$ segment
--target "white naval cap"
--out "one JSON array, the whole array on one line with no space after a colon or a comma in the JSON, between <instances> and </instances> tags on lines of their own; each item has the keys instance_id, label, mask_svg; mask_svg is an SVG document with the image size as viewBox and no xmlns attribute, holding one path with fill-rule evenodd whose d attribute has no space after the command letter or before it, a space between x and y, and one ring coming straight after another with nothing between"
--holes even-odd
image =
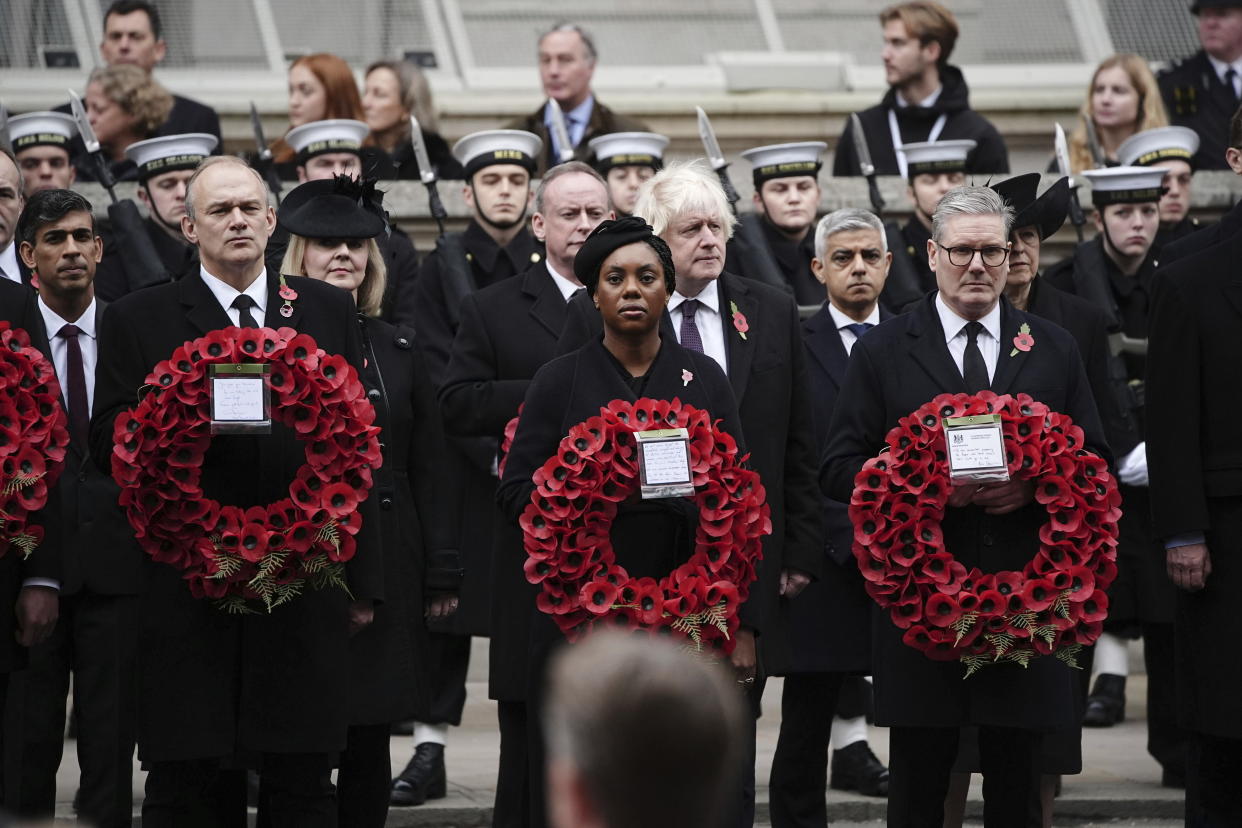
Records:
<instances>
[{"instance_id":1,"label":"white naval cap","mask_svg":"<svg viewBox=\"0 0 1242 828\"><path fill-rule=\"evenodd\" d=\"M484 167L499 164L514 164L524 167L533 175L536 168L536 161L544 143L536 134L520 130L499 129L476 132L465 136L456 142L452 151L455 158L463 165L467 179Z\"/></svg>"},{"instance_id":2,"label":"white naval cap","mask_svg":"<svg viewBox=\"0 0 1242 828\"><path fill-rule=\"evenodd\" d=\"M57 146L68 150L70 141L78 132L75 122L71 116L61 113L46 111L38 111L8 118L8 129L13 149L16 154L27 148L40 145Z\"/></svg>"},{"instance_id":3,"label":"white naval cap","mask_svg":"<svg viewBox=\"0 0 1242 828\"><path fill-rule=\"evenodd\" d=\"M1090 183L1092 190L1092 203L1098 208L1112 204L1157 202L1164 193L1162 182L1165 171L1160 168L1133 166L1123 166L1086 170L1082 174Z\"/></svg>"},{"instance_id":4,"label":"white naval cap","mask_svg":"<svg viewBox=\"0 0 1242 828\"><path fill-rule=\"evenodd\" d=\"M748 149L739 154L753 166L752 176L756 187L768 180L782 177L805 176L816 176L822 166L821 154L827 149L827 143L816 141L777 144Z\"/></svg>"},{"instance_id":5,"label":"white naval cap","mask_svg":"<svg viewBox=\"0 0 1242 828\"><path fill-rule=\"evenodd\" d=\"M907 178L922 174L937 174L951 172L966 172L967 155L978 145L975 140L963 139L903 144L895 149L904 155L907 163Z\"/></svg>"},{"instance_id":6,"label":"white naval cap","mask_svg":"<svg viewBox=\"0 0 1242 828\"><path fill-rule=\"evenodd\" d=\"M647 132L620 132L601 135L590 140L588 144L595 157L597 169L602 173L619 166L648 166L658 170L662 167L663 152L670 142L669 138L659 134Z\"/></svg>"},{"instance_id":7,"label":"white naval cap","mask_svg":"<svg viewBox=\"0 0 1242 828\"><path fill-rule=\"evenodd\" d=\"M126 147L124 154L138 166L140 180L146 180L157 175L177 170L195 169L216 147L219 141L215 136L205 133L189 133L152 138L137 142Z\"/></svg>"},{"instance_id":8,"label":"white naval cap","mask_svg":"<svg viewBox=\"0 0 1242 828\"><path fill-rule=\"evenodd\" d=\"M1166 160L1182 160L1190 163L1200 144L1200 138L1194 130L1180 126L1168 126L1147 130L1134 134L1120 145L1117 152L1118 161L1123 166L1148 166Z\"/></svg>"},{"instance_id":9,"label":"white naval cap","mask_svg":"<svg viewBox=\"0 0 1242 828\"><path fill-rule=\"evenodd\" d=\"M285 140L298 154L302 161L314 156L327 153L344 152L360 154L363 142L371 130L365 122L347 119L331 119L310 122L292 129L285 135Z\"/></svg>"}]
</instances>

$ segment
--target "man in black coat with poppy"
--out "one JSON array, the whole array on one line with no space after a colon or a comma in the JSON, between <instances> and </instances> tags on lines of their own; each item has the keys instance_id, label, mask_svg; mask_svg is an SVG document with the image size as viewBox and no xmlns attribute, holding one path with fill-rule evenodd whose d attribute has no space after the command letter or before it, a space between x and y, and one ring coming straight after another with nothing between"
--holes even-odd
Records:
<instances>
[{"instance_id":1,"label":"man in black coat with poppy","mask_svg":"<svg viewBox=\"0 0 1242 828\"><path fill-rule=\"evenodd\" d=\"M348 589L311 589L270 613L230 614L193 595L180 570L148 560L142 599L139 752L148 769L142 824L154 826L234 825L246 815L244 766L258 767L272 826L335 826L337 809L330 775L334 755L344 748L349 717L348 636L371 622L376 602L383 600L383 563L377 547L378 513L369 499L358 506L362 524L355 556L345 565ZM339 289L315 280L289 276L289 290L280 294L278 275L264 270L263 251L276 222L261 177L238 159L221 155L204 161L188 184L183 231L200 252L201 270L177 282L130 294L109 306L100 327L100 350L109 356L98 368L91 446L97 464L111 470L114 419L137 402L149 371L186 341L236 327L289 327L313 337L319 347L362 370L362 350L351 297ZM269 435L215 435L202 463L203 495L245 508L287 498L291 473L305 462L307 447L288 429L275 422Z\"/></svg>"},{"instance_id":2,"label":"man in black coat with poppy","mask_svg":"<svg viewBox=\"0 0 1242 828\"><path fill-rule=\"evenodd\" d=\"M1008 266L1008 236L1012 212L994 191L979 186L951 190L937 207L928 254L939 288L911 312L880 325L855 345L840 396L853 404L834 408L820 481L826 495L844 502L852 497L856 472L885 445L885 436L898 420L942 393L1026 393L1070 418L1083 429L1088 449L1108 456L1087 378L1074 340L1061 328L1015 309L1001 298ZM985 823L1024 825L1038 786L1039 754L1045 729L1073 725L1075 678L1068 666L1053 658L1035 658L1026 669L1011 664L991 665L963 680L963 664L933 660L902 642L902 631L878 608L873 611L873 657L877 723L890 726L889 826L940 825L951 770L958 753L958 732L961 725L977 724L984 783ZM1047 519L1029 480L957 486L949 500L943 527L945 549L964 565L992 571L1021 570L1037 550L1039 528ZM1013 346L1023 325L1027 325L1024 349Z\"/></svg>"}]
</instances>

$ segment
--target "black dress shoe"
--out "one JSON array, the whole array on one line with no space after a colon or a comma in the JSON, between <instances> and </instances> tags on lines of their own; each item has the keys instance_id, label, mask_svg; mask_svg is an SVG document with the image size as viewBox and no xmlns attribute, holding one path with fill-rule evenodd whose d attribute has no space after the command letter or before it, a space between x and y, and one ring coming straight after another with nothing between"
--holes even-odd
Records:
<instances>
[{"instance_id":1,"label":"black dress shoe","mask_svg":"<svg viewBox=\"0 0 1242 828\"><path fill-rule=\"evenodd\" d=\"M830 779L830 787L839 790L853 790L865 796L884 797L888 796L889 780L889 770L878 760L865 740L853 743L839 750L834 750L831 756Z\"/></svg>"},{"instance_id":2,"label":"black dress shoe","mask_svg":"<svg viewBox=\"0 0 1242 828\"><path fill-rule=\"evenodd\" d=\"M415 806L423 804L426 800L444 798L446 794L446 773L444 759L444 745L426 742L416 746L414 754L405 768L397 778L393 780L390 793L390 804L398 806Z\"/></svg>"},{"instance_id":3,"label":"black dress shoe","mask_svg":"<svg viewBox=\"0 0 1242 828\"><path fill-rule=\"evenodd\" d=\"M1125 720L1125 691L1126 677L1112 674L1100 674L1097 678L1087 701L1083 725L1089 727L1110 727Z\"/></svg>"}]
</instances>

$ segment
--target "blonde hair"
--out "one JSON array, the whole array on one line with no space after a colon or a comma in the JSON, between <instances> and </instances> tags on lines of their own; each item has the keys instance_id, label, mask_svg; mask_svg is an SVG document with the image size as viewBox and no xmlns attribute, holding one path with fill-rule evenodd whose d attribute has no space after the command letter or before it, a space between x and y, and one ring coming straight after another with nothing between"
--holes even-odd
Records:
<instances>
[{"instance_id":1,"label":"blonde hair","mask_svg":"<svg viewBox=\"0 0 1242 828\"><path fill-rule=\"evenodd\" d=\"M1126 72L1131 85L1139 96L1137 115L1131 134L1168 125L1169 121L1157 83L1146 61L1140 56L1129 53L1120 53L1108 57L1098 65L1090 80L1085 99L1079 111L1079 121L1069 140L1069 148L1071 171L1076 174L1097 166L1090 151L1085 124L1087 118L1093 118L1092 101L1098 76L1105 70L1119 68Z\"/></svg>"},{"instance_id":2,"label":"blonde hair","mask_svg":"<svg viewBox=\"0 0 1242 828\"><path fill-rule=\"evenodd\" d=\"M728 239L732 237L737 220L716 175L702 159L670 163L641 185L634 208L634 215L644 218L652 227L656 235L662 236L674 220L681 215L699 210L715 213L726 230Z\"/></svg>"},{"instance_id":3,"label":"blonde hair","mask_svg":"<svg viewBox=\"0 0 1242 828\"><path fill-rule=\"evenodd\" d=\"M89 76L88 83L98 83L104 95L137 122L138 129L143 135L151 136L168 118L173 106L173 96L142 68L131 64L118 64L95 69Z\"/></svg>"},{"instance_id":4,"label":"blonde hair","mask_svg":"<svg viewBox=\"0 0 1242 828\"><path fill-rule=\"evenodd\" d=\"M357 306L360 312L370 317L379 317L387 285L387 270L376 240L372 238L367 240L367 264L362 281L357 289ZM280 267L281 273L289 275L307 276L304 261L308 239L295 234L290 234L288 245Z\"/></svg>"}]
</instances>

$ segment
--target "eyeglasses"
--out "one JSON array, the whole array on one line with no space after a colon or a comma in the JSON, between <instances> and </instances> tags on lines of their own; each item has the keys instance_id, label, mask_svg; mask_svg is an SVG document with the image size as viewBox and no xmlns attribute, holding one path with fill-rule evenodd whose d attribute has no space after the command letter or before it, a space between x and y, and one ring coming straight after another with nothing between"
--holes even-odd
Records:
<instances>
[{"instance_id":1,"label":"eyeglasses","mask_svg":"<svg viewBox=\"0 0 1242 828\"><path fill-rule=\"evenodd\" d=\"M983 264L988 267L998 267L1006 261L1009 253L1008 246L986 246L982 248L975 248L964 246L957 246L949 247L942 245L937 245L947 252L949 261L953 266L964 267L970 265L976 253L980 254Z\"/></svg>"}]
</instances>

